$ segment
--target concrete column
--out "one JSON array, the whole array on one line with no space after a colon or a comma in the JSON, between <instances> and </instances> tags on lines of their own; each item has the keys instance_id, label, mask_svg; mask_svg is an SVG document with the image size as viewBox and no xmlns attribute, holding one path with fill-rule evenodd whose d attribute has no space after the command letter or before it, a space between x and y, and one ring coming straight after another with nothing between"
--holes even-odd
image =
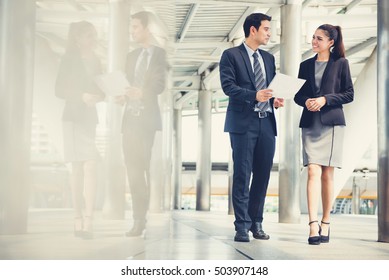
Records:
<instances>
[{"instance_id":1,"label":"concrete column","mask_svg":"<svg viewBox=\"0 0 389 280\"><path fill-rule=\"evenodd\" d=\"M173 202L173 172L174 156L173 158L174 149L173 151L174 143L173 145L174 137L174 113L172 88L173 84L172 77L172 72L171 68L168 72L167 89L163 95L164 100L163 105L162 113L163 137L163 144L162 152L163 168L163 209L166 210L171 210Z\"/></svg>"},{"instance_id":2,"label":"concrete column","mask_svg":"<svg viewBox=\"0 0 389 280\"><path fill-rule=\"evenodd\" d=\"M28 198L29 190L30 147L32 112L33 72L35 28L35 1L25 0L20 1L8 0L1 0L0 5L0 129L1 133L0 144L0 234L12 234L25 233L27 229Z\"/></svg>"},{"instance_id":3,"label":"concrete column","mask_svg":"<svg viewBox=\"0 0 389 280\"><path fill-rule=\"evenodd\" d=\"M211 181L211 171L212 167L211 162L211 143L212 103L212 92L202 88L199 93L198 102L199 102L198 125L198 131L199 135L198 142L198 153L196 169L197 178L196 185L196 210L201 210L210 211Z\"/></svg>"},{"instance_id":4,"label":"concrete column","mask_svg":"<svg viewBox=\"0 0 389 280\"><path fill-rule=\"evenodd\" d=\"M121 128L122 108L109 99L107 111L108 133L107 137L108 141L106 162L107 182L105 201L103 208L103 213L106 218L117 219L123 219L125 212L125 188L126 176L125 167L122 160ZM124 71L129 39L129 7L126 0L109 0L109 29L108 52L108 72L116 70L120 70Z\"/></svg>"},{"instance_id":5,"label":"concrete column","mask_svg":"<svg viewBox=\"0 0 389 280\"><path fill-rule=\"evenodd\" d=\"M173 209L181 209L182 184L182 109L181 108L177 109L174 109L173 120L173 138L174 144L173 148L174 170L174 190Z\"/></svg>"},{"instance_id":6,"label":"concrete column","mask_svg":"<svg viewBox=\"0 0 389 280\"><path fill-rule=\"evenodd\" d=\"M285 100L285 107L279 110L280 117L279 118L279 175L279 222L286 223L300 223L300 204L299 200L300 194L299 182L300 174L300 135L298 125L300 114L299 108L295 105L293 100ZM298 76L298 71L301 60L301 52L300 48L301 42L301 10L302 8L301 1L287 1L287 5L281 6L281 25L280 72L289 75L296 77Z\"/></svg>"},{"instance_id":7,"label":"concrete column","mask_svg":"<svg viewBox=\"0 0 389 280\"><path fill-rule=\"evenodd\" d=\"M172 198L171 195L172 165L173 125L172 121L173 115L172 103L173 99L169 87L171 88L169 78L170 74L168 72L167 79L168 89L164 90L165 91L158 96L158 100L161 111L162 131L156 131L154 142L152 149L152 155L150 163L150 194L149 211L152 213L159 213L166 209L171 209Z\"/></svg>"},{"instance_id":8,"label":"concrete column","mask_svg":"<svg viewBox=\"0 0 389 280\"><path fill-rule=\"evenodd\" d=\"M378 241L385 242L389 242L389 141L388 137L389 133L389 95L389 73L388 69L389 61L389 1L378 0L377 4L378 24L378 39L377 46L378 50L377 67L378 79L377 83L378 87L378 116L377 114L378 122L378 197Z\"/></svg>"},{"instance_id":9,"label":"concrete column","mask_svg":"<svg viewBox=\"0 0 389 280\"><path fill-rule=\"evenodd\" d=\"M356 182L356 176L353 177L352 194L352 214L359 214L360 210L360 188Z\"/></svg>"}]
</instances>

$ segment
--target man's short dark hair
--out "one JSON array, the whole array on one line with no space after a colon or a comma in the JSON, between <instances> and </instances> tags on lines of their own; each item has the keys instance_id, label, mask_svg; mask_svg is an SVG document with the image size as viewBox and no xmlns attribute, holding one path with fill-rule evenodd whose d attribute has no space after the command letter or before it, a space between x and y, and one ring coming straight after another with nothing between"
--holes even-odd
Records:
<instances>
[{"instance_id":1,"label":"man's short dark hair","mask_svg":"<svg viewBox=\"0 0 389 280\"><path fill-rule=\"evenodd\" d=\"M139 12L138 12L132 15L131 16L132 19L139 19L143 27L148 27L149 23L149 12L143 11Z\"/></svg>"},{"instance_id":2,"label":"man's short dark hair","mask_svg":"<svg viewBox=\"0 0 389 280\"><path fill-rule=\"evenodd\" d=\"M247 16L243 25L244 32L245 34L245 38L248 38L250 33L250 29L252 25L253 26L258 30L260 26L262 21L265 20L271 21L271 16L265 15L267 14L257 13L253 13L248 16Z\"/></svg>"}]
</instances>

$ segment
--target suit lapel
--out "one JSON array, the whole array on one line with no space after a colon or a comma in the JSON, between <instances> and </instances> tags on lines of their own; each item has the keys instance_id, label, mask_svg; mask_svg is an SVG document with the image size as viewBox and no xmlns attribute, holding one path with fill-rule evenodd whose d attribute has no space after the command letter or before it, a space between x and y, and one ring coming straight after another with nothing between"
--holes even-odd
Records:
<instances>
[{"instance_id":1,"label":"suit lapel","mask_svg":"<svg viewBox=\"0 0 389 280\"><path fill-rule=\"evenodd\" d=\"M315 84L315 63L317 56L317 54L315 57L311 58L311 59L308 65L308 71L309 83L311 87L313 95L314 96L316 91Z\"/></svg>"},{"instance_id":2,"label":"suit lapel","mask_svg":"<svg viewBox=\"0 0 389 280\"><path fill-rule=\"evenodd\" d=\"M272 63L267 55L266 54L265 56L263 51L259 49L259 51L262 57L264 64L266 75L266 86L268 86L270 84L272 77L273 74L270 68L272 67L270 67Z\"/></svg>"},{"instance_id":3,"label":"suit lapel","mask_svg":"<svg viewBox=\"0 0 389 280\"><path fill-rule=\"evenodd\" d=\"M246 50L243 44L242 43L239 47L239 49L243 58L243 60L245 64L246 69L249 75L251 81L255 89L255 79L250 60Z\"/></svg>"},{"instance_id":4,"label":"suit lapel","mask_svg":"<svg viewBox=\"0 0 389 280\"><path fill-rule=\"evenodd\" d=\"M155 66L160 54L159 50L158 48L154 46L153 49L153 51L151 55L149 64L145 74L146 78L150 75L150 71L152 70L154 64Z\"/></svg>"},{"instance_id":5,"label":"suit lapel","mask_svg":"<svg viewBox=\"0 0 389 280\"><path fill-rule=\"evenodd\" d=\"M139 57L142 51L142 48L139 48L135 50L130 54L130 56L128 64L128 76L131 84L132 83L133 83L136 67L138 57Z\"/></svg>"}]
</instances>

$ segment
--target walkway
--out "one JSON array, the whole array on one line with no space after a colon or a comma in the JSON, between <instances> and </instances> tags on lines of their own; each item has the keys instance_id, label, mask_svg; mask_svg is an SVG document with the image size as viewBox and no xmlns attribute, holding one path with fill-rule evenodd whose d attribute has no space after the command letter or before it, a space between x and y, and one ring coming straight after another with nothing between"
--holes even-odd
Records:
<instances>
[{"instance_id":1,"label":"walkway","mask_svg":"<svg viewBox=\"0 0 389 280\"><path fill-rule=\"evenodd\" d=\"M267 233L271 235L271 239L267 241L253 240L249 243L241 243L233 242L233 217L220 212L176 211L161 213L151 213L145 236L133 238L124 237L124 231L128 230L130 219L122 220L104 220L101 213L97 213L95 220L95 237L91 240L82 240L73 236L72 227L72 212L68 210L31 210L29 216L29 230L28 234L0 236L0 259L5 260L154 260L245 260L249 259L262 260L389 260L389 243L377 242L377 216L357 215L333 215L331 226L331 243L318 246L311 246L307 244L308 225L306 215L301 215L301 224L284 224L278 223L278 213L266 213L264 226Z\"/></svg>"}]
</instances>

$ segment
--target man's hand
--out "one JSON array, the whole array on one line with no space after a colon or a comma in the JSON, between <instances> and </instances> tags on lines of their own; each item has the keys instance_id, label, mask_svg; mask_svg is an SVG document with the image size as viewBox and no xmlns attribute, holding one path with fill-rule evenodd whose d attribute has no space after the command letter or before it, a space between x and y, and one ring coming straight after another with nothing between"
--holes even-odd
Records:
<instances>
[{"instance_id":1,"label":"man's hand","mask_svg":"<svg viewBox=\"0 0 389 280\"><path fill-rule=\"evenodd\" d=\"M130 100L141 100L143 96L143 93L141 89L136 87L130 87L126 89L126 95L129 99Z\"/></svg>"},{"instance_id":2,"label":"man's hand","mask_svg":"<svg viewBox=\"0 0 389 280\"><path fill-rule=\"evenodd\" d=\"M117 104L122 105L122 106L126 104L127 100L126 95L120 95L118 96L114 96L114 102Z\"/></svg>"},{"instance_id":3,"label":"man's hand","mask_svg":"<svg viewBox=\"0 0 389 280\"><path fill-rule=\"evenodd\" d=\"M265 102L269 100L272 96L272 94L273 90L269 89L264 89L257 91L256 98L256 100L259 102Z\"/></svg>"},{"instance_id":4,"label":"man's hand","mask_svg":"<svg viewBox=\"0 0 389 280\"><path fill-rule=\"evenodd\" d=\"M284 107L284 98L275 98L274 101L274 107L277 108Z\"/></svg>"}]
</instances>

